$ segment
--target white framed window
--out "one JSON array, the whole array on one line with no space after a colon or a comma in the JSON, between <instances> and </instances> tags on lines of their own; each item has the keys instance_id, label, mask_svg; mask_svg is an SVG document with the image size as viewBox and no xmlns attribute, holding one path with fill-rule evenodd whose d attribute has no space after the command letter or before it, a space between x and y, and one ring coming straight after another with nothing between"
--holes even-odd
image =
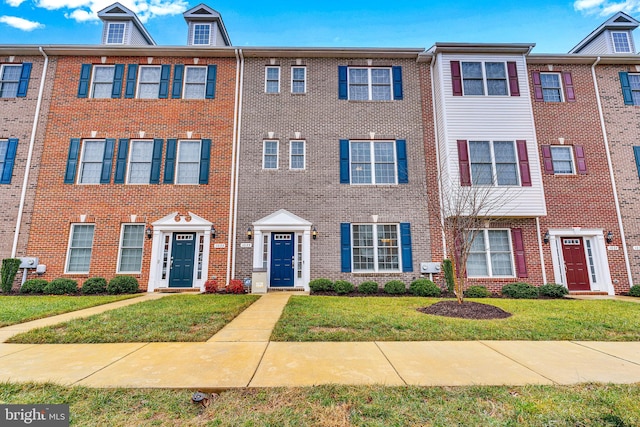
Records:
<instances>
[{"instance_id":1,"label":"white framed window","mask_svg":"<svg viewBox=\"0 0 640 427\"><path fill-rule=\"evenodd\" d=\"M113 82L115 73L115 65L97 65L93 67L93 73L91 89L91 98L111 98L113 86Z\"/></svg>"},{"instance_id":2,"label":"white framed window","mask_svg":"<svg viewBox=\"0 0 640 427\"><path fill-rule=\"evenodd\" d=\"M628 33L624 32L613 32L611 33L614 51L616 53L631 53L631 48L629 40Z\"/></svg>"},{"instance_id":3,"label":"white framed window","mask_svg":"<svg viewBox=\"0 0 640 427\"><path fill-rule=\"evenodd\" d=\"M302 94L306 93L306 67L295 66L291 68L291 92L297 94Z\"/></svg>"},{"instance_id":4,"label":"white framed window","mask_svg":"<svg viewBox=\"0 0 640 427\"><path fill-rule=\"evenodd\" d=\"M149 184L151 175L153 148L153 140L132 140L130 145L127 179L127 184Z\"/></svg>"},{"instance_id":5,"label":"white framed window","mask_svg":"<svg viewBox=\"0 0 640 427\"><path fill-rule=\"evenodd\" d=\"M353 272L398 272L401 270L399 232L399 224L352 224L352 258Z\"/></svg>"},{"instance_id":6,"label":"white framed window","mask_svg":"<svg viewBox=\"0 0 640 427\"><path fill-rule=\"evenodd\" d=\"M185 76L184 83L183 98L188 99L204 99L206 90L207 68L206 66L185 66Z\"/></svg>"},{"instance_id":7,"label":"white framed window","mask_svg":"<svg viewBox=\"0 0 640 427\"><path fill-rule=\"evenodd\" d=\"M118 273L140 273L142 268L142 261L144 238L144 232L145 228L144 224L122 224L119 252Z\"/></svg>"},{"instance_id":8,"label":"white framed window","mask_svg":"<svg viewBox=\"0 0 640 427\"><path fill-rule=\"evenodd\" d=\"M201 152L201 140L180 140L178 143L176 184L199 184L199 180Z\"/></svg>"},{"instance_id":9,"label":"white framed window","mask_svg":"<svg viewBox=\"0 0 640 427\"><path fill-rule=\"evenodd\" d=\"M469 141L469 156L471 167L471 177L472 185L484 185L515 186L519 185L518 159L517 161L514 141Z\"/></svg>"},{"instance_id":10,"label":"white framed window","mask_svg":"<svg viewBox=\"0 0 640 427\"><path fill-rule=\"evenodd\" d=\"M161 78L161 66L140 66L138 78L138 84L137 97L145 99L154 99L158 98Z\"/></svg>"},{"instance_id":11,"label":"white framed window","mask_svg":"<svg viewBox=\"0 0 640 427\"><path fill-rule=\"evenodd\" d=\"M270 234L268 233L263 233L262 238L263 238L262 251L262 261L263 259L262 265L265 270L268 268L269 250Z\"/></svg>"},{"instance_id":12,"label":"white framed window","mask_svg":"<svg viewBox=\"0 0 640 427\"><path fill-rule=\"evenodd\" d=\"M264 140L263 143L263 169L278 169L278 161L279 145L279 141L275 140Z\"/></svg>"},{"instance_id":13,"label":"white framed window","mask_svg":"<svg viewBox=\"0 0 640 427\"><path fill-rule=\"evenodd\" d=\"M493 96L505 96L509 95L506 66L506 62L461 62L461 66L464 96L475 95L482 96L486 94Z\"/></svg>"},{"instance_id":14,"label":"white framed window","mask_svg":"<svg viewBox=\"0 0 640 427\"><path fill-rule=\"evenodd\" d=\"M290 169L295 170L305 170L305 160L306 152L305 141L301 140L291 140L290 143Z\"/></svg>"},{"instance_id":15,"label":"white framed window","mask_svg":"<svg viewBox=\"0 0 640 427\"><path fill-rule=\"evenodd\" d=\"M628 76L631 91L634 105L640 105L640 74L636 73L629 73Z\"/></svg>"},{"instance_id":16,"label":"white framed window","mask_svg":"<svg viewBox=\"0 0 640 427\"><path fill-rule=\"evenodd\" d=\"M280 93L280 66L267 66L265 70L265 93Z\"/></svg>"},{"instance_id":17,"label":"white framed window","mask_svg":"<svg viewBox=\"0 0 640 427\"><path fill-rule=\"evenodd\" d=\"M515 277L510 229L483 229L469 232L468 239L475 234L469 253L467 261L467 273L469 277Z\"/></svg>"},{"instance_id":18,"label":"white framed window","mask_svg":"<svg viewBox=\"0 0 640 427\"><path fill-rule=\"evenodd\" d=\"M16 97L19 85L22 69L22 65L13 65L5 64L0 66L0 98L12 98Z\"/></svg>"},{"instance_id":19,"label":"white framed window","mask_svg":"<svg viewBox=\"0 0 640 427\"><path fill-rule=\"evenodd\" d=\"M395 141L350 141L350 164L351 184L397 184L397 165Z\"/></svg>"},{"instance_id":20,"label":"white framed window","mask_svg":"<svg viewBox=\"0 0 640 427\"><path fill-rule=\"evenodd\" d=\"M122 22L109 22L107 28L107 33L106 44L124 44L125 40L125 33L126 23Z\"/></svg>"},{"instance_id":21,"label":"white framed window","mask_svg":"<svg viewBox=\"0 0 640 427\"><path fill-rule=\"evenodd\" d=\"M95 225L93 224L71 224L70 234L67 255L67 259L65 273L70 274L74 273L83 274L89 273L91 259Z\"/></svg>"},{"instance_id":22,"label":"white framed window","mask_svg":"<svg viewBox=\"0 0 640 427\"><path fill-rule=\"evenodd\" d=\"M193 45L210 45L211 28L211 24L205 23L207 24L194 24L193 35Z\"/></svg>"},{"instance_id":23,"label":"white framed window","mask_svg":"<svg viewBox=\"0 0 640 427\"><path fill-rule=\"evenodd\" d=\"M348 99L353 100L393 100L392 87L391 68L360 68L350 67L348 70Z\"/></svg>"},{"instance_id":24,"label":"white framed window","mask_svg":"<svg viewBox=\"0 0 640 427\"><path fill-rule=\"evenodd\" d=\"M198 236L198 241L197 264L197 272L196 276L197 280L203 279L202 278L203 272L204 250L204 234L203 236L202 234Z\"/></svg>"},{"instance_id":25,"label":"white framed window","mask_svg":"<svg viewBox=\"0 0 640 427\"><path fill-rule=\"evenodd\" d=\"M554 174L564 174L566 175L575 174L575 171L573 155L573 150L571 146L550 146Z\"/></svg>"},{"instance_id":26,"label":"white framed window","mask_svg":"<svg viewBox=\"0 0 640 427\"><path fill-rule=\"evenodd\" d=\"M540 78L542 89L544 102L563 102L563 93L560 75L559 73L540 73Z\"/></svg>"},{"instance_id":27,"label":"white framed window","mask_svg":"<svg viewBox=\"0 0 640 427\"><path fill-rule=\"evenodd\" d=\"M6 161L6 158L8 150L8 140L4 139L6 140L0 140L0 172L1 174L4 170L5 165Z\"/></svg>"},{"instance_id":28,"label":"white framed window","mask_svg":"<svg viewBox=\"0 0 640 427\"><path fill-rule=\"evenodd\" d=\"M78 184L99 184L100 180L106 145L106 140L84 140L83 142L80 166L80 172L78 176Z\"/></svg>"}]
</instances>

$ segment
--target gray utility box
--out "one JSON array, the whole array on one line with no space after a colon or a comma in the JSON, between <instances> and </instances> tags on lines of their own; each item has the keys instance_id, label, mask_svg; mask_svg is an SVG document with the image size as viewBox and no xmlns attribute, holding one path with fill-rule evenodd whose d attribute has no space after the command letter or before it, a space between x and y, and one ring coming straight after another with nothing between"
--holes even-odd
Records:
<instances>
[{"instance_id":1,"label":"gray utility box","mask_svg":"<svg viewBox=\"0 0 640 427\"><path fill-rule=\"evenodd\" d=\"M429 274L437 274L441 272L441 267L440 263L436 262L423 262L421 263L420 264L420 273Z\"/></svg>"},{"instance_id":2,"label":"gray utility box","mask_svg":"<svg viewBox=\"0 0 640 427\"><path fill-rule=\"evenodd\" d=\"M251 294L267 294L267 273L266 269L254 269L252 274L251 289Z\"/></svg>"},{"instance_id":3,"label":"gray utility box","mask_svg":"<svg viewBox=\"0 0 640 427\"><path fill-rule=\"evenodd\" d=\"M25 268L34 269L37 267L38 263L38 258L36 257L21 257L20 260L21 261L20 268Z\"/></svg>"}]
</instances>

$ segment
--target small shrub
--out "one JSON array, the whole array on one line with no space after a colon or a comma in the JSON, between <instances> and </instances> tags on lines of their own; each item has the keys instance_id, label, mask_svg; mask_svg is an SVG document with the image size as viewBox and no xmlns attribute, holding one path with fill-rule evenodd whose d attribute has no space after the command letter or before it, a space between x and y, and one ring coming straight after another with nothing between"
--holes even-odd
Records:
<instances>
[{"instance_id":1,"label":"small shrub","mask_svg":"<svg viewBox=\"0 0 640 427\"><path fill-rule=\"evenodd\" d=\"M231 279L229 283L226 288L227 293L236 294L241 294L245 293L244 285L242 280L238 279Z\"/></svg>"},{"instance_id":2,"label":"small shrub","mask_svg":"<svg viewBox=\"0 0 640 427\"><path fill-rule=\"evenodd\" d=\"M8 258L2 260L2 265L0 269L0 287L3 293L10 293L12 289L14 280L17 273L19 269L21 263L20 259L14 258Z\"/></svg>"},{"instance_id":3,"label":"small shrub","mask_svg":"<svg viewBox=\"0 0 640 427\"><path fill-rule=\"evenodd\" d=\"M107 293L112 294L118 294L137 293L139 290L139 286L138 282L136 278L131 276L116 276L109 281L106 289Z\"/></svg>"},{"instance_id":4,"label":"small shrub","mask_svg":"<svg viewBox=\"0 0 640 427\"><path fill-rule=\"evenodd\" d=\"M358 291L359 293L368 294L374 294L378 292L379 288L379 286L377 282L371 281L366 281L358 285Z\"/></svg>"},{"instance_id":5,"label":"small shrub","mask_svg":"<svg viewBox=\"0 0 640 427\"><path fill-rule=\"evenodd\" d=\"M319 279L314 279L310 281L309 286L311 291L314 292L330 291L334 290L334 283L330 279L322 278L317 278Z\"/></svg>"},{"instance_id":6,"label":"small shrub","mask_svg":"<svg viewBox=\"0 0 640 427\"><path fill-rule=\"evenodd\" d=\"M561 298L569 292L567 288L561 285L553 283L549 283L539 287L539 295L554 298Z\"/></svg>"},{"instance_id":7,"label":"small shrub","mask_svg":"<svg viewBox=\"0 0 640 427\"><path fill-rule=\"evenodd\" d=\"M640 297L640 285L635 285L631 287L629 291L629 295L635 297Z\"/></svg>"},{"instance_id":8,"label":"small shrub","mask_svg":"<svg viewBox=\"0 0 640 427\"><path fill-rule=\"evenodd\" d=\"M491 296L491 293L486 287L482 286L471 286L465 290L464 293L464 297L469 298L485 298Z\"/></svg>"},{"instance_id":9,"label":"small shrub","mask_svg":"<svg viewBox=\"0 0 640 427\"><path fill-rule=\"evenodd\" d=\"M384 289L385 293L390 294L405 294L406 292L406 287L405 283L399 280L393 280L388 282L384 285Z\"/></svg>"},{"instance_id":10,"label":"small shrub","mask_svg":"<svg viewBox=\"0 0 640 427\"><path fill-rule=\"evenodd\" d=\"M341 280L337 280L334 284L334 290L339 294L346 294L350 293L354 291L354 285L351 283L347 281Z\"/></svg>"},{"instance_id":11,"label":"small shrub","mask_svg":"<svg viewBox=\"0 0 640 427\"><path fill-rule=\"evenodd\" d=\"M43 290L44 294L56 295L73 294L77 293L78 289L78 285L76 280L65 278L58 278L53 280L48 284L47 284Z\"/></svg>"},{"instance_id":12,"label":"small shrub","mask_svg":"<svg viewBox=\"0 0 640 427\"><path fill-rule=\"evenodd\" d=\"M441 294L441 290L434 282L427 279L417 279L410 284L409 291L413 295L425 297L439 297Z\"/></svg>"},{"instance_id":13,"label":"small shrub","mask_svg":"<svg viewBox=\"0 0 640 427\"><path fill-rule=\"evenodd\" d=\"M41 279L35 278L37 279L30 279L25 282L20 289L20 293L27 294L43 294L45 288L48 284L47 280Z\"/></svg>"},{"instance_id":14,"label":"small shrub","mask_svg":"<svg viewBox=\"0 0 640 427\"><path fill-rule=\"evenodd\" d=\"M538 298L539 294L538 288L527 283L523 282L518 282L514 283L508 284L502 287L502 294L508 297L516 299L534 299Z\"/></svg>"},{"instance_id":15,"label":"small shrub","mask_svg":"<svg viewBox=\"0 0 640 427\"><path fill-rule=\"evenodd\" d=\"M454 279L452 262L450 259L446 259L444 260L443 261L442 268L445 276L445 280L447 285L447 289L449 293L453 293L454 291L454 283L455 285Z\"/></svg>"},{"instance_id":16,"label":"small shrub","mask_svg":"<svg viewBox=\"0 0 640 427\"><path fill-rule=\"evenodd\" d=\"M99 277L93 277L88 279L83 283L82 288L82 293L87 295L94 294L101 294L106 293L107 283L105 278Z\"/></svg>"},{"instance_id":17,"label":"small shrub","mask_svg":"<svg viewBox=\"0 0 640 427\"><path fill-rule=\"evenodd\" d=\"M205 291L206 294L216 293L218 290L218 286L217 279L210 279L206 281L204 285Z\"/></svg>"}]
</instances>

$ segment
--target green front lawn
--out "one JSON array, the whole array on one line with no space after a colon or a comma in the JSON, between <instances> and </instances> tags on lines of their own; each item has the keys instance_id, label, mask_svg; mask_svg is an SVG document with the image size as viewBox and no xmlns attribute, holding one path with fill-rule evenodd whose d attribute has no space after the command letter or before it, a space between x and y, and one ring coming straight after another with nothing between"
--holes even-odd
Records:
<instances>
[{"instance_id":1,"label":"green front lawn","mask_svg":"<svg viewBox=\"0 0 640 427\"><path fill-rule=\"evenodd\" d=\"M600 385L501 387L430 387L324 386L305 388L237 389L224 392L206 408L190 402L193 390L96 389L36 384L0 384L0 404L69 404L71 426L117 426L121 427L154 426L324 426L331 427L354 426L444 426L570 426L593 427L622 426L627 427L640 425L640 385Z\"/></svg>"},{"instance_id":2,"label":"green front lawn","mask_svg":"<svg viewBox=\"0 0 640 427\"><path fill-rule=\"evenodd\" d=\"M442 340L577 340L600 341L640 341L640 304L619 301L542 300L476 299L472 301L494 305L514 315L509 318L498 320L466 320L424 314L415 310L435 303L440 299L407 297L393 298L369 297L324 297L292 296L270 339L276 341L419 341Z\"/></svg>"},{"instance_id":3,"label":"green front lawn","mask_svg":"<svg viewBox=\"0 0 640 427\"><path fill-rule=\"evenodd\" d=\"M113 302L134 297L139 295L119 295L117 296L0 296L0 327L8 326L33 320L69 312Z\"/></svg>"},{"instance_id":4,"label":"green front lawn","mask_svg":"<svg viewBox=\"0 0 640 427\"><path fill-rule=\"evenodd\" d=\"M15 343L99 343L146 342L188 342L205 341L260 297L253 295L174 295L113 310L96 315L30 331L15 336L6 342Z\"/></svg>"}]
</instances>

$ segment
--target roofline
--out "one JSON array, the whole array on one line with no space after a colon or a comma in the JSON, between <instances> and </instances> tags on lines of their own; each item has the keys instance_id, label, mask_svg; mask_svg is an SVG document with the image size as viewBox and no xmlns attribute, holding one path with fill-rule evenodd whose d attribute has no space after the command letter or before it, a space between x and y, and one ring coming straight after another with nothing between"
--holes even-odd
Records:
<instances>
[{"instance_id":1,"label":"roofline","mask_svg":"<svg viewBox=\"0 0 640 427\"><path fill-rule=\"evenodd\" d=\"M535 47L535 43L469 43L447 42L436 42L432 47L428 49L428 52L435 54L442 53L502 53L525 54Z\"/></svg>"},{"instance_id":2,"label":"roofline","mask_svg":"<svg viewBox=\"0 0 640 427\"><path fill-rule=\"evenodd\" d=\"M139 19L136 13L135 13L120 3L116 2L108 6L97 12L98 16L103 22L108 22L112 19L102 19L105 17L99 15L106 10L111 8L117 5L131 13L131 15L126 18L133 18L134 25L140 30L143 35L147 40L149 42L154 46L158 45L157 44ZM122 19L114 19L117 20L124 20ZM124 16L120 18L125 18Z\"/></svg>"},{"instance_id":3,"label":"roofline","mask_svg":"<svg viewBox=\"0 0 640 427\"><path fill-rule=\"evenodd\" d=\"M640 64L640 55L633 55L627 54L623 55L617 54L595 55L563 54L532 54L527 57L527 64L593 64L599 59L598 65L613 65Z\"/></svg>"}]
</instances>

